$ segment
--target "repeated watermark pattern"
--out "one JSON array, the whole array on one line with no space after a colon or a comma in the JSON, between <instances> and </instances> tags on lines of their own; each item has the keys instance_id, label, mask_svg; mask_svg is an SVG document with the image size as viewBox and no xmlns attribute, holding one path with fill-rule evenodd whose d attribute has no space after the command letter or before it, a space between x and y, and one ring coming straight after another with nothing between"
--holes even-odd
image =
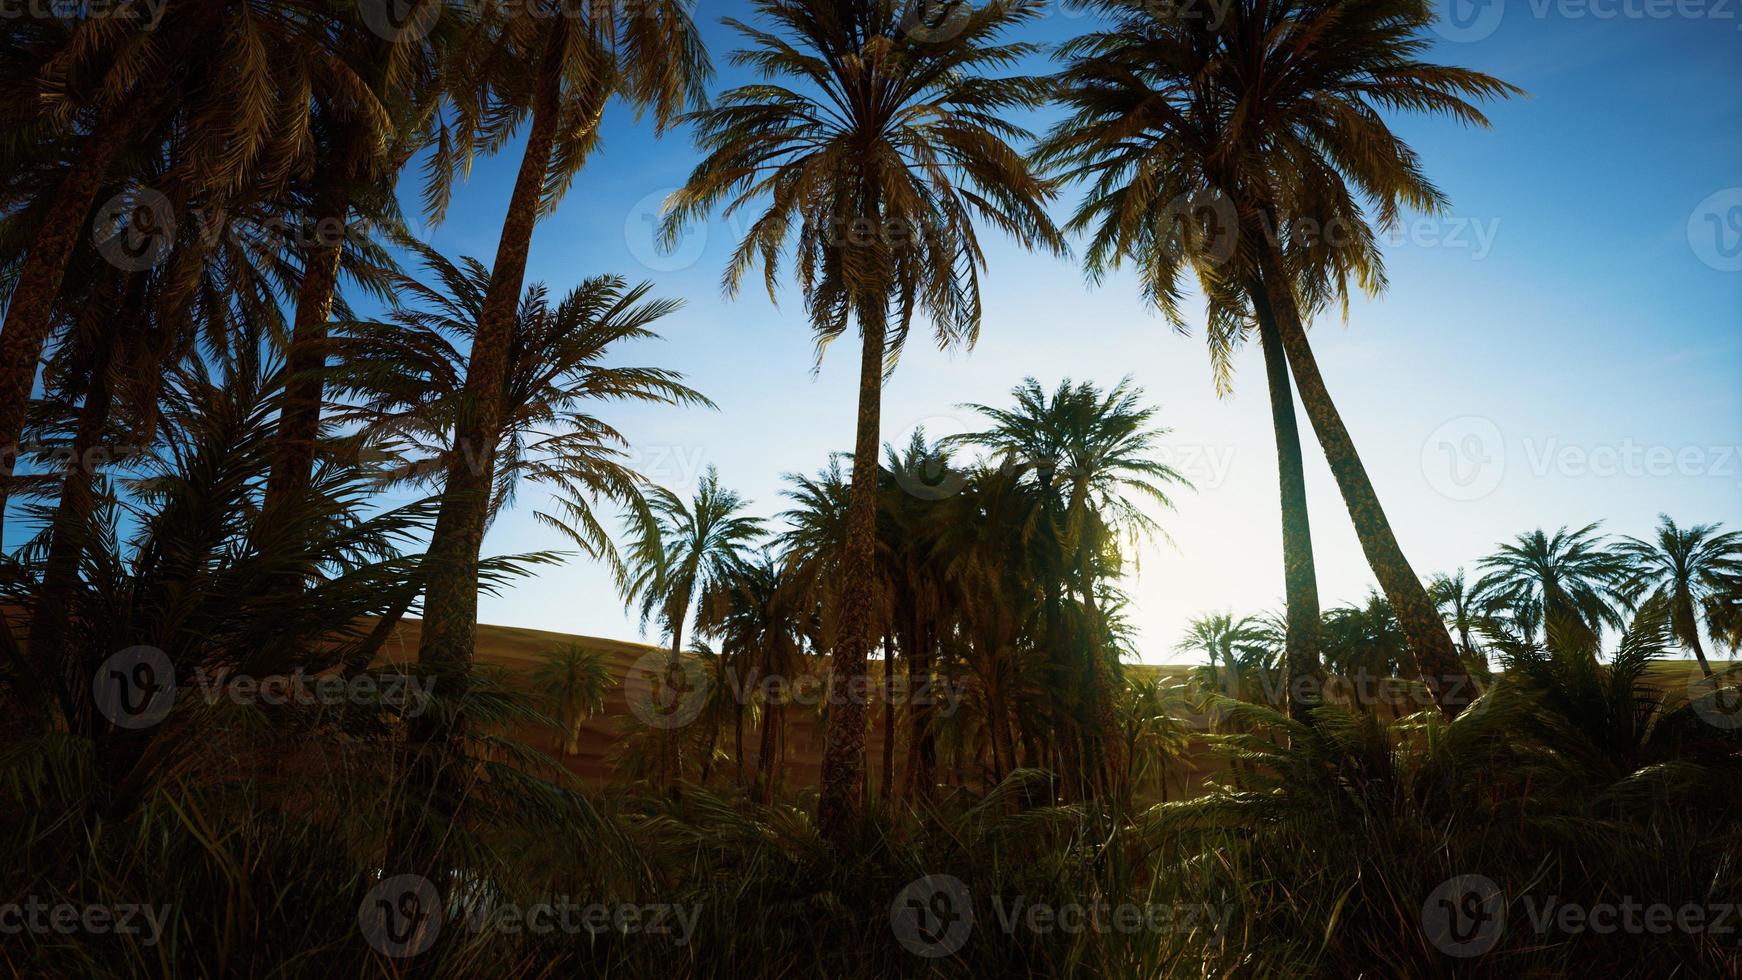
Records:
<instances>
[{"instance_id":1,"label":"repeated watermark pattern","mask_svg":"<svg viewBox=\"0 0 1742 980\"><path fill-rule=\"evenodd\" d=\"M1011 937L1021 932L1037 935L1188 935L1204 933L1222 937L1234 913L1233 905L1205 903L1117 902L1105 901L1053 903L1021 896L990 895L992 918L979 923ZM977 923L971 892L963 879L947 874L928 874L912 880L897 894L890 907L891 928L898 942L911 953L926 958L953 956L969 941Z\"/></svg>"},{"instance_id":2,"label":"repeated watermark pattern","mask_svg":"<svg viewBox=\"0 0 1742 980\"><path fill-rule=\"evenodd\" d=\"M140 945L154 947L163 935L171 907L167 904L50 902L34 895L19 902L0 903L0 935L67 936L138 936Z\"/></svg>"},{"instance_id":3,"label":"repeated watermark pattern","mask_svg":"<svg viewBox=\"0 0 1742 980\"><path fill-rule=\"evenodd\" d=\"M429 879L413 873L385 877L368 890L358 909L358 927L365 940L376 952L394 959L412 958L430 949L449 925L475 934L490 933L506 935L613 935L644 937L681 946L692 940L703 908L701 904L663 903L585 902L564 895L528 905L506 902L471 905L452 915L446 913L438 888Z\"/></svg>"},{"instance_id":4,"label":"repeated watermark pattern","mask_svg":"<svg viewBox=\"0 0 1742 980\"><path fill-rule=\"evenodd\" d=\"M737 703L811 707L848 703L868 705L886 700L895 705L933 708L940 717L951 717L959 710L970 684L969 680L946 677L910 678L899 673L885 680L867 675L831 681L827 674L816 670L795 677L727 666L718 679L710 676L697 658L681 657L674 662L669 651L651 650L640 657L629 667L622 684L630 712L646 726L668 730L687 726L699 718L717 684L724 687L724 695Z\"/></svg>"},{"instance_id":5,"label":"repeated watermark pattern","mask_svg":"<svg viewBox=\"0 0 1742 980\"><path fill-rule=\"evenodd\" d=\"M403 674L357 674L350 676L328 673L309 674L300 669L287 674L252 676L229 668L211 669L201 666L193 672L194 686L178 685L174 666L165 652L154 646L139 645L126 648L106 658L93 675L92 688L96 709L117 728L143 729L158 725L169 715L180 692L196 692L207 706L226 700L236 705L289 706L335 708L347 705L386 707L412 718L421 715L431 703L435 678Z\"/></svg>"},{"instance_id":6,"label":"repeated watermark pattern","mask_svg":"<svg viewBox=\"0 0 1742 980\"><path fill-rule=\"evenodd\" d=\"M1420 910L1423 933L1436 949L1453 958L1468 959L1483 956L1496 948L1509 929L1525 929L1536 937L1571 937L1588 934L1668 935L1674 933L1715 936L1734 943L1742 929L1742 906L1732 902L1656 900L1624 895L1609 901L1587 903L1567 900L1560 895L1524 895L1512 904L1498 884L1483 874L1463 874L1445 880L1430 893ZM1522 917L1510 912L1515 904Z\"/></svg>"},{"instance_id":7,"label":"repeated watermark pattern","mask_svg":"<svg viewBox=\"0 0 1742 980\"><path fill-rule=\"evenodd\" d=\"M1420 450L1420 469L1429 487L1447 499L1458 502L1473 502L1488 497L1504 484L1510 473L1539 480L1554 477L1570 479L1727 479L1742 488L1742 446L1717 444L1675 444L1643 442L1629 437L1610 443L1570 442L1555 436L1526 435L1512 445L1497 422L1485 416L1463 415L1440 424L1423 440Z\"/></svg>"},{"instance_id":8,"label":"repeated watermark pattern","mask_svg":"<svg viewBox=\"0 0 1742 980\"><path fill-rule=\"evenodd\" d=\"M1537 20L1658 21L1675 20L1704 20L1741 29L1735 0L1522 0L1445 0L1441 16L1434 21L1433 30L1448 41L1463 43L1482 41L1492 36L1507 17L1525 17Z\"/></svg>"}]
</instances>

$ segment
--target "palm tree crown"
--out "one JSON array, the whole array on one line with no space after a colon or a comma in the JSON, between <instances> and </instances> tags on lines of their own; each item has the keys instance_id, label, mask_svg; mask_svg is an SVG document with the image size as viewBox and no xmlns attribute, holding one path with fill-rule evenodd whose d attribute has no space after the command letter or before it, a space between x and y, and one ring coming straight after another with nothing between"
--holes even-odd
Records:
<instances>
[{"instance_id":1,"label":"palm tree crown","mask_svg":"<svg viewBox=\"0 0 1742 980\"><path fill-rule=\"evenodd\" d=\"M1667 515L1661 515L1655 540L1624 538L1617 549L1631 561L1623 588L1631 600L1637 601L1648 592L1669 602L1670 626L1675 639L1694 653L1705 673L1711 674L1700 636L1700 616L1710 623L1725 621L1742 575L1742 533L1721 531L1721 525L1706 524L1681 527Z\"/></svg>"},{"instance_id":2,"label":"palm tree crown","mask_svg":"<svg viewBox=\"0 0 1742 980\"><path fill-rule=\"evenodd\" d=\"M1541 529L1518 535L1512 543L1500 545L1498 551L1478 563L1486 572L1475 587L1489 604L1509 607L1526 620L1537 614L1547 629L1571 628L1594 645L1597 631L1605 626L1620 627L1621 577L1626 570L1625 558L1607 548L1598 533L1600 523L1593 523L1572 532L1563 527L1550 536Z\"/></svg>"}]
</instances>

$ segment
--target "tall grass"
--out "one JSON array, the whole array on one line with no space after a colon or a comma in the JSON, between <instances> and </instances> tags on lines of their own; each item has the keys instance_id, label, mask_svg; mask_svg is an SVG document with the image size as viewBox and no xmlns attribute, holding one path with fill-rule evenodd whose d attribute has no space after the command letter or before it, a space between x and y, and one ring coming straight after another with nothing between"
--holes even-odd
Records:
<instances>
[{"instance_id":1,"label":"tall grass","mask_svg":"<svg viewBox=\"0 0 1742 980\"><path fill-rule=\"evenodd\" d=\"M380 879L384 841L393 820L422 818L408 794L396 738L324 738L289 747L257 725L218 741L235 778L168 779L124 818L91 810L96 773L78 740L58 735L11 746L0 763L4 778L2 894L83 905L145 902L168 908L163 937L24 934L9 938L0 962L17 975L170 976L1093 977L1735 976L1742 968L1736 934L1536 931L1531 917L1548 903L1723 904L1742 896L1736 816L1742 799L1734 731L1708 725L1680 694L1663 694L1628 672L1648 660L1637 650L1604 667L1535 670L1519 660L1476 709L1450 724L1429 713L1387 725L1372 716L1325 708L1312 728L1250 703L1222 705L1240 732L1216 737L1239 765L1205 795L1128 814L1080 806L1034 806L1048 774L1022 770L983 796L958 793L922 810L883 807L851 850L835 852L816 835L806 797L762 807L734 791L686 785L673 794L626 786L589 796L563 785L559 771L487 763L479 750L469 812L445 823L444 852L460 874L434 947L411 959L381 955L359 926L359 902ZM502 912L561 896L579 904L677 905L695 918L687 937L579 929L537 936L503 927ZM1441 883L1467 874L1490 878L1504 897L1506 926L1490 948L1471 958L1447 955L1423 917ZM959 878L973 921L959 945L916 956L891 911L897 895L926 879ZM1072 931L1071 910L1099 908L1103 927ZM1628 719L1588 711L1594 699L1629 707ZM1152 917L1122 929L1120 905ZM1066 918L1027 918L1036 905ZM1581 694L1566 676L1593 678Z\"/></svg>"}]
</instances>

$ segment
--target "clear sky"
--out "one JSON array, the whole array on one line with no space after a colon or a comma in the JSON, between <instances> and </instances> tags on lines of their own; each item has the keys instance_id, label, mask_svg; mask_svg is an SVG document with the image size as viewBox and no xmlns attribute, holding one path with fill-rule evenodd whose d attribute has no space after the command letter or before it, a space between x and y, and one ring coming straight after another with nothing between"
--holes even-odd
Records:
<instances>
[{"instance_id":1,"label":"clear sky","mask_svg":"<svg viewBox=\"0 0 1742 980\"><path fill-rule=\"evenodd\" d=\"M1742 125L1742 14L1732 5L1604 0L1459 0L1435 57L1499 75L1531 94L1491 108L1489 131L1419 117L1394 120L1454 204L1450 218L1411 218L1385 251L1392 286L1386 296L1314 325L1319 361L1406 551L1420 574L1469 566L1498 540L1528 529L1603 520L1613 533L1646 534L1662 510L1682 521L1742 524ZM1109 385L1130 374L1160 408L1169 458L1198 483L1162 520L1174 542L1147 548L1130 586L1145 661L1165 661L1187 618L1208 609L1262 610L1281 602L1276 470L1258 351L1239 355L1234 396L1216 397L1201 336L1181 337L1141 305L1129 275L1090 290L1073 262L1027 255L990 233L984 335L974 351L945 354L915 342L884 393L885 441L900 440L916 424L938 435L973 425L961 402L999 403L1028 374L1051 386L1064 377ZM681 492L710 463L765 516L782 510L782 473L813 470L852 441L857 357L837 346L814 376L810 332L795 295L774 306L759 289L725 301L717 280L740 227L718 218L668 253L654 247L650 222L698 157L685 130L659 138L621 109L608 114L605 145L536 235L528 277L561 289L592 273L619 272L689 304L662 325L666 341L623 352L622 362L674 367L719 404L719 412L612 406L603 411L630 436L642 471ZM483 621L622 638L638 635L602 567L578 560L482 601ZM1360 598L1373 584L1334 483L1307 431L1307 476L1322 602L1327 606ZM492 255L518 149L480 163L431 243L448 254ZM535 491L491 530L487 553L557 547L530 518ZM704 1L699 13L724 86L742 79L723 62L737 41L717 20L747 13L744 0ZM1029 33L1047 43L1083 29L1081 16L1054 2Z\"/></svg>"},{"instance_id":2,"label":"clear sky","mask_svg":"<svg viewBox=\"0 0 1742 980\"><path fill-rule=\"evenodd\" d=\"M1492 130L1465 130L1443 120L1395 119L1453 205L1451 218L1410 222L1387 250L1390 292L1312 330L1321 367L1358 444L1402 544L1420 574L1470 566L1498 540L1528 529L1603 520L1610 532L1644 534L1663 510L1683 522L1742 521L1742 121L1742 14L1734 4L1624 0L1461 0L1436 57L1501 76L1531 94L1491 108ZM1090 379L1107 386L1130 374L1160 409L1170 458L1198 483L1163 520L1175 543L1148 548L1131 587L1145 661L1166 661L1187 617L1211 609L1257 611L1280 604L1281 574L1275 463L1259 352L1242 352L1233 397L1216 398L1201 336L1181 337L1141 305L1129 275L1089 290L1073 262L1025 255L990 233L984 336L973 352L944 354L915 342L884 394L885 441L901 439L917 423L938 435L973 424L959 402L1000 402L1022 377ZM717 281L738 228L718 219L666 255L653 247L650 220L698 158L685 130L655 136L619 109L607 115L605 145L534 239L529 276L560 290L593 273L619 272L689 304L662 325L666 341L623 351L621 362L674 367L719 404L719 411L606 406L602 414L633 438L636 462L652 477L683 492L710 463L765 516L782 509L782 473L813 470L852 441L857 355L837 346L815 376L809 329L795 294L776 306L758 289L726 302ZM638 635L602 567L578 560L482 602L483 621L622 638ZM1332 479L1307 431L1307 475L1320 584L1325 606L1362 597L1372 581ZM493 256L518 146L479 165L431 242L449 255ZM536 490L491 530L487 553L559 547L531 518ZM742 80L724 61L737 39L717 22L749 11L746 0L703 0L699 13L724 86ZM1030 33L1048 43L1081 29L1085 21L1055 1Z\"/></svg>"}]
</instances>

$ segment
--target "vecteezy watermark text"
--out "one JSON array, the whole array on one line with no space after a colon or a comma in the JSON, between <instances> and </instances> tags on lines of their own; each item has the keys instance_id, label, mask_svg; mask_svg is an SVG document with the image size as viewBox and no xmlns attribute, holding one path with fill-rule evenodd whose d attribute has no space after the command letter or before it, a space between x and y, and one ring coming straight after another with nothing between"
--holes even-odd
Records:
<instances>
[{"instance_id":1,"label":"vecteezy watermark text","mask_svg":"<svg viewBox=\"0 0 1742 980\"><path fill-rule=\"evenodd\" d=\"M0 935L30 934L39 936L108 935L139 936L141 945L155 947L162 935L171 908L168 904L155 905L139 903L90 904L66 902L53 903L31 895L23 901L0 904Z\"/></svg>"}]
</instances>

